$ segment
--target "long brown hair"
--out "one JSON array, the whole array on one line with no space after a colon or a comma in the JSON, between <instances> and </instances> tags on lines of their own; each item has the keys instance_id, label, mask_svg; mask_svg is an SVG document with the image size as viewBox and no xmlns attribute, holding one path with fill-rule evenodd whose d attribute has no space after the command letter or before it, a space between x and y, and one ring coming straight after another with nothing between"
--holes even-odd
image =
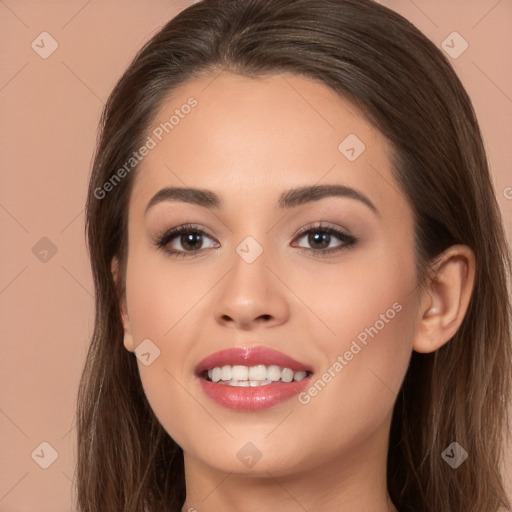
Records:
<instances>
[{"instance_id":1,"label":"long brown hair","mask_svg":"<svg viewBox=\"0 0 512 512\"><path fill-rule=\"evenodd\" d=\"M152 119L172 90L202 73L226 70L248 76L290 72L316 79L355 104L387 138L393 150L394 174L414 213L419 285L423 282L434 257L454 243L468 245L476 256L476 275L472 297L461 327L451 341L432 354L414 353L394 409L388 456L388 490L396 507L421 512L494 512L501 506L509 507L500 470L511 387L511 311L509 295L510 257L477 120L470 100L450 64L439 49L402 16L370 0L203 0L180 12L143 47L115 87L104 109L87 200L87 234L96 294L96 315L92 339L80 384L77 409L78 450L77 473L77 499L80 512L180 511L185 499L183 452L158 422L143 392L135 356L124 348L118 299L124 291L123 278L126 255L127 212L135 168L102 197L98 191L144 142ZM455 440L470 454L467 460L455 471L440 455ZM116 256L122 264L118 282L113 279L110 262Z\"/></svg>"}]
</instances>

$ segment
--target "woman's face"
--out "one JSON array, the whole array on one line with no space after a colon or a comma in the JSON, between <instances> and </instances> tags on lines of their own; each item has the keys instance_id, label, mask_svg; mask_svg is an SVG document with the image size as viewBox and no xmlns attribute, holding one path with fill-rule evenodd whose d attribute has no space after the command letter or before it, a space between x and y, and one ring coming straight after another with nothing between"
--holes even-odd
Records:
<instances>
[{"instance_id":1,"label":"woman's face","mask_svg":"<svg viewBox=\"0 0 512 512\"><path fill-rule=\"evenodd\" d=\"M226 472L283 475L327 465L349 471L376 458L385 459L392 409L410 358L418 306L412 212L392 174L389 142L350 104L319 83L289 73L256 79L225 73L198 78L177 90L159 112L146 136L147 153L138 165L129 208L125 316L125 348L136 351L142 384L155 414L170 436L183 448L187 461ZM171 188L209 190L208 195L172 192ZM192 224L183 234L164 236L170 229ZM294 189L333 186L304 194Z\"/></svg>"}]
</instances>

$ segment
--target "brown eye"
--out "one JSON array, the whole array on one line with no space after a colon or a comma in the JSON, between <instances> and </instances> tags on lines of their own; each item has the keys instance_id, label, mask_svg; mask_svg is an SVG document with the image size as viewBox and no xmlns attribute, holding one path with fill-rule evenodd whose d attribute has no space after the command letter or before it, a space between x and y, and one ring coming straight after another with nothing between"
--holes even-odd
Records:
<instances>
[{"instance_id":1,"label":"brown eye","mask_svg":"<svg viewBox=\"0 0 512 512\"><path fill-rule=\"evenodd\" d=\"M301 247L304 249L311 251L315 254L328 254L340 251L349 247L355 243L356 239L352 236L339 230L329 226L317 226L303 231L298 238L300 240L305 239L307 244L312 248ZM332 243L336 244L333 247ZM337 238L338 243L335 242Z\"/></svg>"},{"instance_id":2,"label":"brown eye","mask_svg":"<svg viewBox=\"0 0 512 512\"><path fill-rule=\"evenodd\" d=\"M198 227L188 226L182 226L170 230L160 237L158 239L155 244L170 254L177 256L191 256L195 255L202 249L214 247L214 244L204 248L204 242L205 238L212 240L212 238L202 229Z\"/></svg>"}]
</instances>

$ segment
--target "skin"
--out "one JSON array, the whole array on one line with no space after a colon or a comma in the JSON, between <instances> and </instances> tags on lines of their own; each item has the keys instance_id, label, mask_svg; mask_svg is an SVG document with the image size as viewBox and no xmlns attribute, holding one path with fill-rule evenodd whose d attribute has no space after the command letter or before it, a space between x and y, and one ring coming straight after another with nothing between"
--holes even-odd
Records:
<instances>
[{"instance_id":1,"label":"skin","mask_svg":"<svg viewBox=\"0 0 512 512\"><path fill-rule=\"evenodd\" d=\"M151 126L157 126L194 95L199 104L139 164L129 205L126 292L121 304L125 332L124 347L131 352L147 337L160 349L160 356L147 366L138 361L142 383L151 406L166 431L184 450L187 498L183 511L293 511L314 510L345 512L396 511L386 490L386 454L393 406L413 350L431 353L449 340L463 320L474 280L474 256L466 246L453 246L435 264L436 274L421 289L417 284L413 213L391 171L389 142L349 103L318 82L290 74L276 75L255 79L224 72L198 77L172 93ZM202 393L193 368L209 354L228 347L261 345L271 347L312 366L319 379L365 328L369 328L397 302L402 308L324 388L303 405L296 396L260 412L239 412L222 407ZM376 206L377 213L362 202L348 197L329 197L284 211L277 207L278 196L287 189L317 184L339 184L358 190ZM193 249L198 256L173 257L153 244L159 234L188 222L200 226L209 233ZM352 234L358 243L334 254L312 255L311 248L323 248L297 232L319 221ZM224 203L219 210L180 202L161 201L144 213L149 200L161 189L168 186L206 188L218 194ZM337 147L350 134L355 134L367 147L355 161L349 161ZM235 250L246 236L252 236L264 250L250 265ZM249 469L239 460L236 453L249 442L256 446L262 458ZM178 235L171 247L186 252ZM332 235L328 248L344 243ZM113 273L117 276L117 262L113 260Z\"/></svg>"}]
</instances>

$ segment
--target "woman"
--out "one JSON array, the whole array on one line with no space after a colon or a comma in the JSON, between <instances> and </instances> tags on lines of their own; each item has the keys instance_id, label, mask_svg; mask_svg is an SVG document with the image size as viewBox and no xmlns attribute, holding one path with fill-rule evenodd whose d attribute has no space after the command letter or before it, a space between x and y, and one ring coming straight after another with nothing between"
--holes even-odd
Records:
<instances>
[{"instance_id":1,"label":"woman","mask_svg":"<svg viewBox=\"0 0 512 512\"><path fill-rule=\"evenodd\" d=\"M179 13L141 50L115 88L105 108L87 202L87 231L96 291L96 322L78 399L78 506L82 512L275 510L481 512L510 507L499 470L511 377L509 279L510 259L477 121L467 94L442 53L406 19L369 0L204 0Z\"/></svg>"}]
</instances>

